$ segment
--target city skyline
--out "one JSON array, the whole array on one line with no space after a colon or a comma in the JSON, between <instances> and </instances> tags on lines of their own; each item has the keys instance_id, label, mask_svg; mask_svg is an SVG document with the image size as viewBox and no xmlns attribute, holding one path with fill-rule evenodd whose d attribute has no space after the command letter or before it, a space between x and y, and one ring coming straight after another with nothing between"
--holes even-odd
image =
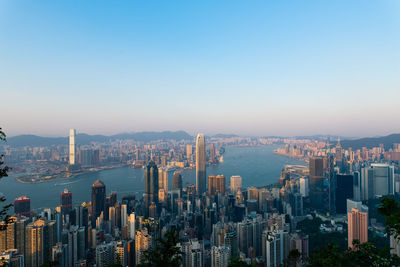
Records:
<instances>
[{"instance_id":1,"label":"city skyline","mask_svg":"<svg viewBox=\"0 0 400 267\"><path fill-rule=\"evenodd\" d=\"M46 2L27 3L16 1L3 1L0 5L0 35L4 37L0 43L1 52L0 69L1 90L4 101L2 126L10 136L27 133L52 136L64 134L68 128L75 128L87 133L111 134L134 131L186 130L191 133L232 133L246 135L273 135L288 136L322 134L349 136L372 136L400 132L397 120L400 114L396 101L399 83L400 7L399 1L340 1L330 2L308 1L304 3L282 3L229 1L186 3L156 1L151 3L123 2L118 3ZM152 101L141 101L151 96Z\"/></svg>"}]
</instances>

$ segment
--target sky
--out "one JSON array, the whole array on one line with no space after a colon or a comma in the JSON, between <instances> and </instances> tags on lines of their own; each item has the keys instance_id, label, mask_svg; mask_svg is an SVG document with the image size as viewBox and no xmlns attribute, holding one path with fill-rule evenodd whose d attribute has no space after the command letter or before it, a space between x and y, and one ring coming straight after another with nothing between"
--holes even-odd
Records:
<instances>
[{"instance_id":1,"label":"sky","mask_svg":"<svg viewBox=\"0 0 400 267\"><path fill-rule=\"evenodd\" d=\"M173 0L91 1L87 0L71 1L35 1L1 0L0 5L0 126L10 136L21 134L34 134L46 136L67 136L69 128L76 128L77 132L93 134L111 134L127 132L175 130L184 130L191 134L202 132L207 134L230 133L245 135L281 135L286 136L324 134L347 136L372 136L400 133L400 0L278 1L256 0L209 0L177 1Z\"/></svg>"}]
</instances>

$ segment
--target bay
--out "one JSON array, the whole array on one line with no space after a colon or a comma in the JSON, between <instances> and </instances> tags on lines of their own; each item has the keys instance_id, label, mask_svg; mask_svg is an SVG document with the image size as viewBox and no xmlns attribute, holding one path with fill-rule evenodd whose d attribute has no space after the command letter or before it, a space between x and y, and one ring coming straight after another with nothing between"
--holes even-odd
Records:
<instances>
[{"instance_id":1,"label":"bay","mask_svg":"<svg viewBox=\"0 0 400 267\"><path fill-rule=\"evenodd\" d=\"M112 191L116 191L119 198L127 194L135 194L137 198L141 198L144 191L144 169L135 169L127 166L119 168L105 170L97 172L81 174L69 179L64 179L34 184L24 184L15 180L12 174L0 181L0 190L6 197L8 202L12 202L17 196L26 195L31 199L31 208L55 207L60 204L60 194L65 188L72 192L73 200L73 205L78 205L84 202L89 202L91 197L91 185L98 179L104 182L108 194ZM232 175L240 175L242 178L242 183L243 187L254 186L262 186L275 183L279 177L284 166L288 164L295 164L304 165L304 162L278 155L273 152L279 146L273 145L266 146L248 147L227 147L224 155L224 161L217 165L207 167L207 175L214 175L223 174L226 178L226 186L229 187L229 180ZM195 169L186 169L182 171L183 182L184 186L191 184L195 184ZM169 172L169 189L172 184L172 178L173 172Z\"/></svg>"}]
</instances>

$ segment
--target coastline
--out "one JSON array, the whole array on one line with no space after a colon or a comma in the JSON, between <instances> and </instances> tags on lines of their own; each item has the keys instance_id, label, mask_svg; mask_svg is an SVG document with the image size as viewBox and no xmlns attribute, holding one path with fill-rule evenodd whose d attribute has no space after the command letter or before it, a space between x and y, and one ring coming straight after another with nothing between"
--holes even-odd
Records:
<instances>
[{"instance_id":1,"label":"coastline","mask_svg":"<svg viewBox=\"0 0 400 267\"><path fill-rule=\"evenodd\" d=\"M40 176L36 174L32 175L27 175L17 176L13 178L20 183L27 184L37 184L47 182L63 180L72 179L79 175L85 174L88 173L94 173L106 170L124 167L130 165L126 164L119 164L117 165L107 166L96 168L82 170L73 172L69 172L67 171L50 175ZM31 181L28 180L30 179Z\"/></svg>"}]
</instances>

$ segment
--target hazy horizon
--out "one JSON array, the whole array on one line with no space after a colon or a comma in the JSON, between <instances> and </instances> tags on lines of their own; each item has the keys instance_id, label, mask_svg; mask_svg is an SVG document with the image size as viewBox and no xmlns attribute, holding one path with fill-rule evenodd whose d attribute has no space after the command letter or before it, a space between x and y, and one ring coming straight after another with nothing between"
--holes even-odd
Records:
<instances>
[{"instance_id":1,"label":"hazy horizon","mask_svg":"<svg viewBox=\"0 0 400 267\"><path fill-rule=\"evenodd\" d=\"M336 135L325 133L319 133L307 135L247 135L234 133L220 132L213 133L201 132L191 132L184 130L180 129L176 130L168 130L168 129L157 131L151 131L147 130L139 131L117 132L109 134L101 133L93 133L81 132L77 129L76 135L82 134L91 135L95 135L110 136L122 134L131 134L147 132L153 132L157 133L168 132L177 132L182 131L190 135L195 138L198 133L202 133L206 136L225 135L235 135L239 137L279 137L284 138L301 137L326 136L337 137L346 139L369 138L381 137L394 134L400 134L396 132L390 133L383 135L359 136L352 136ZM23 133L15 135L11 135L6 132L8 138L13 137L24 135L32 135L41 137L52 138L64 137L67 138L69 137L69 130L68 128L67 133L50 135L46 134Z\"/></svg>"},{"instance_id":2,"label":"hazy horizon","mask_svg":"<svg viewBox=\"0 0 400 267\"><path fill-rule=\"evenodd\" d=\"M320 134L355 137L382 136L400 132L398 100L400 95L400 2L391 0L375 1L303 1L299 2L233 1L120 1L116 2L56 1L33 1L4 0L0 2L0 87L2 99L2 118L0 127L10 136L29 133L44 136L65 136L69 128L75 128L80 132L109 135L124 132L176 130L184 129L189 133L203 132L207 134L226 133L254 136L302 136Z\"/></svg>"}]
</instances>

